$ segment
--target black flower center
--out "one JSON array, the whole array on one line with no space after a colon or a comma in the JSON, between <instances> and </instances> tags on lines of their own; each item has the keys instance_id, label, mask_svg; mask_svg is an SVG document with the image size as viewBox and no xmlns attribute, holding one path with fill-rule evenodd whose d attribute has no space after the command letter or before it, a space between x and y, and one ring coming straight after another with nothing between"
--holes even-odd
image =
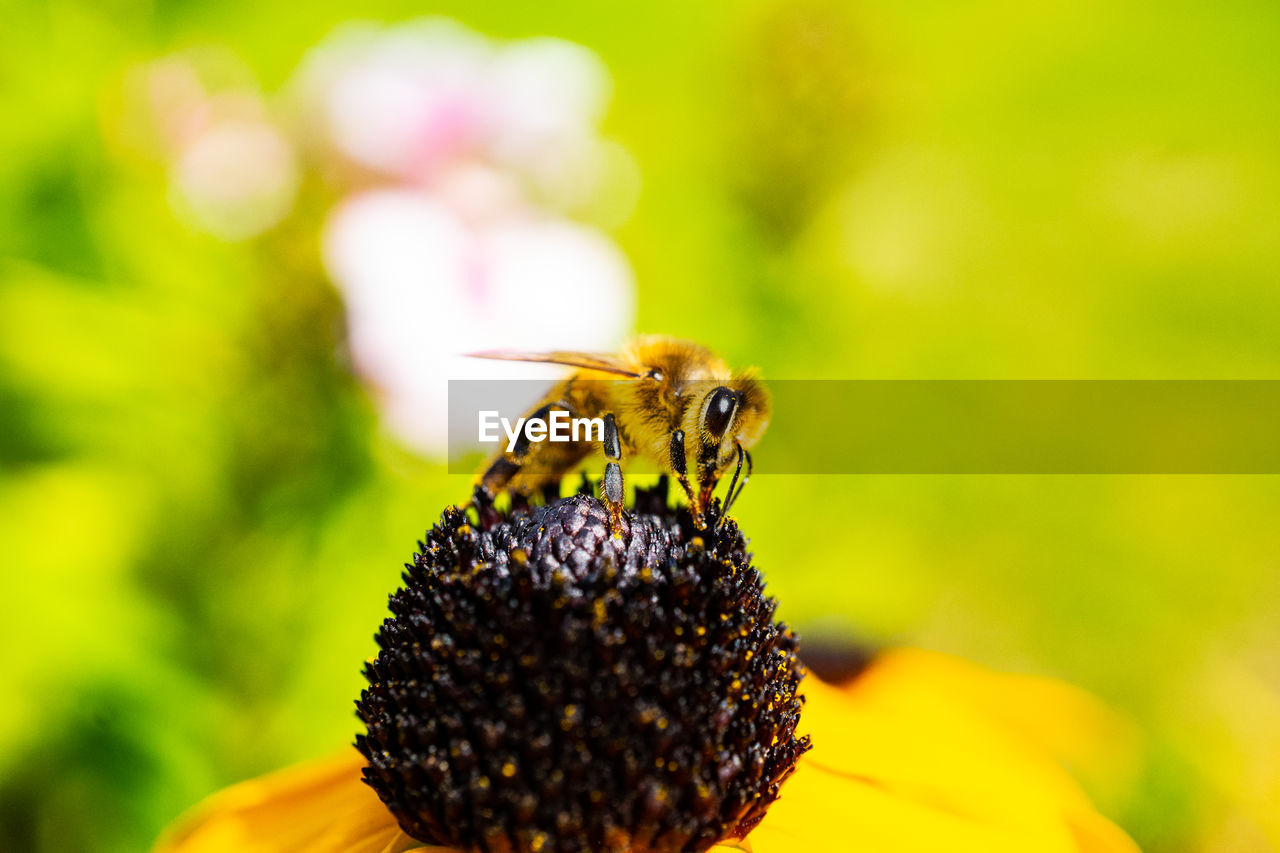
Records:
<instances>
[{"instance_id":1,"label":"black flower center","mask_svg":"<svg viewBox=\"0 0 1280 853\"><path fill-rule=\"evenodd\" d=\"M356 705L369 732L356 740L368 763L364 775L407 833L425 842L482 851L703 851L725 837L743 837L762 817L809 741L795 736L801 705L795 636L775 616L736 524L697 531L687 511L667 509L665 481L656 490L639 492L620 544L609 535L607 508L593 497L576 496L530 511L503 514L484 506L477 524L456 508L447 509L416 554L377 638L382 652L365 668L369 684Z\"/></svg>"}]
</instances>

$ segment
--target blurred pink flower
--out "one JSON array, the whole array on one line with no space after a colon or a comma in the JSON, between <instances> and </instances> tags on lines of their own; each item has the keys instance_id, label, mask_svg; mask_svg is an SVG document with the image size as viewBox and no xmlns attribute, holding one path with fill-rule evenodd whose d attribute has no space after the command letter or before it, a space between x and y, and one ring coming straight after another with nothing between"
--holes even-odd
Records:
<instances>
[{"instance_id":1,"label":"blurred pink flower","mask_svg":"<svg viewBox=\"0 0 1280 853\"><path fill-rule=\"evenodd\" d=\"M603 233L565 217L619 195L611 184L626 156L596 130L608 100L609 80L602 63L586 48L553 38L497 43L443 18L385 27L362 23L341 28L310 52L296 76L296 88L311 134L341 168L333 173L354 194L331 211L323 239L325 264L346 302L350 347L357 370L375 390L387 428L408 445L428 456L446 451L448 379L539 375L533 370L514 374L511 366L463 358L462 353L487 348L612 350L630 333L634 310L634 286L625 257Z\"/></svg>"},{"instance_id":2,"label":"blurred pink flower","mask_svg":"<svg viewBox=\"0 0 1280 853\"><path fill-rule=\"evenodd\" d=\"M503 215L470 219L455 199L407 187L369 191L351 198L333 211L324 236L325 261L347 304L350 347L358 371L375 387L388 429L408 445L425 454L440 455L447 445L447 379L513 377L511 366L462 357L463 353L485 348L613 350L631 329L635 292L629 267L618 248L600 232L528 209L508 208Z\"/></svg>"},{"instance_id":3,"label":"blurred pink flower","mask_svg":"<svg viewBox=\"0 0 1280 853\"><path fill-rule=\"evenodd\" d=\"M352 25L338 30L309 53L301 76L320 128L343 154L363 166L403 178L430 172L477 145L488 120L488 107L479 86L482 69L492 52L486 40L451 22L435 21L425 24L402 25L385 31L373 25Z\"/></svg>"},{"instance_id":4,"label":"blurred pink flower","mask_svg":"<svg viewBox=\"0 0 1280 853\"><path fill-rule=\"evenodd\" d=\"M212 47L176 54L139 67L130 75L126 121L135 125L124 130L132 145L164 163L168 172L170 202L176 213L197 228L225 240L242 240L256 235L279 223L292 209L301 176L293 144L269 117L268 108L246 67L230 53Z\"/></svg>"},{"instance_id":5,"label":"blurred pink flower","mask_svg":"<svg viewBox=\"0 0 1280 853\"><path fill-rule=\"evenodd\" d=\"M283 219L293 207L299 179L295 155L290 143L271 123L260 120L233 120L214 123L184 147L172 167L171 182L171 202L177 212L208 233L226 240L241 240L262 233Z\"/></svg>"},{"instance_id":6,"label":"blurred pink flower","mask_svg":"<svg viewBox=\"0 0 1280 853\"><path fill-rule=\"evenodd\" d=\"M450 170L478 163L504 171L532 201L564 211L590 206L601 194L627 208L635 176L625 153L600 135L597 127L609 99L610 83L606 69L593 52L579 45L551 37L502 43L492 41L448 19L427 19L383 28L373 24L355 24L339 29L310 52L298 74L297 85L305 114L313 128L338 154L363 168L393 179L430 186L446 178Z\"/></svg>"}]
</instances>

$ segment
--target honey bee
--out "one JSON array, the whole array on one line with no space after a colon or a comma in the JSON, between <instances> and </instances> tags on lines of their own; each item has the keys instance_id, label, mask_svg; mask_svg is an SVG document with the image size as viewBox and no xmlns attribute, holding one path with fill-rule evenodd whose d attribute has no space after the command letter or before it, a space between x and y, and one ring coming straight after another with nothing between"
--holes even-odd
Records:
<instances>
[{"instance_id":1,"label":"honey bee","mask_svg":"<svg viewBox=\"0 0 1280 853\"><path fill-rule=\"evenodd\" d=\"M562 442L532 441L522 432L509 450L500 450L480 475L478 485L491 498L501 491L524 497L538 491L557 491L560 480L590 455L598 451L606 459L602 487L614 537L620 537L624 490L621 462L635 456L647 457L676 478L688 500L696 527L702 530L715 486L731 465L736 467L720 514L723 520L753 472L750 450L762 435L770 419L770 395L752 370L734 373L721 358L697 343L661 336L641 336L615 356L563 351L541 353L485 352L471 354L480 358L560 364L577 369L556 385L527 418L547 420L555 410L566 411L571 418L602 418L603 439Z\"/></svg>"}]
</instances>

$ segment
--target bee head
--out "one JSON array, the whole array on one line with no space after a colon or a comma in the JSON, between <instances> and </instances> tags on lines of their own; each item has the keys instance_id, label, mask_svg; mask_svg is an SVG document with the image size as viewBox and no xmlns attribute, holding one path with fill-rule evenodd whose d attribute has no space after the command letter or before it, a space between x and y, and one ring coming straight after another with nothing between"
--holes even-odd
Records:
<instances>
[{"instance_id":1,"label":"bee head","mask_svg":"<svg viewBox=\"0 0 1280 853\"><path fill-rule=\"evenodd\" d=\"M723 384L710 386L702 396L697 411L698 460L699 468L715 477L736 458L739 446L747 450L755 444L768 424L770 412L769 398L762 384L749 372L734 377Z\"/></svg>"}]
</instances>

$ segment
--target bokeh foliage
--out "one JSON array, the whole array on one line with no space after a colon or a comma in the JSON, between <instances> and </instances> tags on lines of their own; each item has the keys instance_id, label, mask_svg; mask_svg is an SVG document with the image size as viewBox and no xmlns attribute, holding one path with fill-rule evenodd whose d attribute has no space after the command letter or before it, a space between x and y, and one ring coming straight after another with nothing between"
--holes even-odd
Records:
<instances>
[{"instance_id":1,"label":"bokeh foliage","mask_svg":"<svg viewBox=\"0 0 1280 853\"><path fill-rule=\"evenodd\" d=\"M4 552L0 680L0 846L14 850L140 850L179 811L226 782L337 748L351 738L360 664L412 543L444 503L464 498L468 484L379 436L373 405L343 359L341 304L319 270L315 237L322 210L310 194L290 227L248 244L225 245L182 226L168 210L162 174L118 143L119 86L129 66L183 46L226 44L277 91L310 45L346 18L449 14L492 36L556 35L589 45L607 62L617 87L606 129L636 157L645 183L636 212L617 233L639 279L639 329L695 337L770 376L793 378L1273 378L1280 363L1280 63L1280 10L1269 4L1009 3L578 3L216 3L57 0L6 6L0 44L0 531ZM768 474L768 440L738 512L785 615L807 634L937 646L1004 668L1049 673L1089 687L1132 718L1141 743L1122 774L1090 782L1101 803L1149 850L1268 850L1280 844L1280 524L1280 484L1272 477L792 477Z\"/></svg>"}]
</instances>

